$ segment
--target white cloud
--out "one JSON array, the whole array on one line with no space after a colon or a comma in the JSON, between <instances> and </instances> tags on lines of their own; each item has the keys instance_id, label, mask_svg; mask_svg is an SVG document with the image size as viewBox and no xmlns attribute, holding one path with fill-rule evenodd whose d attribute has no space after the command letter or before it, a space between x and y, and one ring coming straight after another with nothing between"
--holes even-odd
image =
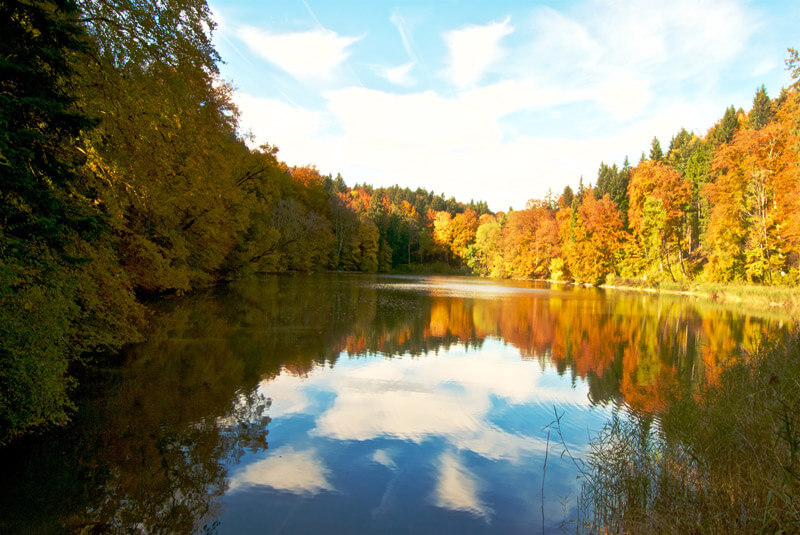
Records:
<instances>
[{"instance_id":1,"label":"white cloud","mask_svg":"<svg viewBox=\"0 0 800 535\"><path fill-rule=\"evenodd\" d=\"M500 42L504 37L512 33L513 29L509 24L510 18L502 21L481 26L471 25L461 29L449 31L443 36L449 51L449 65L448 70L452 83L459 87L464 87L478 82L488 68L504 54Z\"/></svg>"},{"instance_id":2,"label":"white cloud","mask_svg":"<svg viewBox=\"0 0 800 535\"><path fill-rule=\"evenodd\" d=\"M493 511L479 498L480 486L476 477L463 466L456 457L450 454L442 454L439 459L437 484L433 499L436 506L452 510L466 512L489 519Z\"/></svg>"},{"instance_id":3,"label":"white cloud","mask_svg":"<svg viewBox=\"0 0 800 535\"><path fill-rule=\"evenodd\" d=\"M568 183L574 187L582 175L586 184L595 180L599 161L620 163L626 153L634 163L655 134L665 143L681 126L704 133L733 97L714 89L726 71L762 73L771 65L760 59L747 66L736 63L761 22L739 2L724 0L677 0L673 3L621 2L614 0L588 0L570 9L537 8L527 20L519 17L512 28L509 18L483 26L469 26L444 33L448 50L448 75L459 90L453 97L436 88L409 94L395 94L362 87L342 87L322 94L327 104L312 110L270 99L239 98L245 124L263 141L279 145L281 157L291 165L315 163L322 172L341 172L348 183L367 182L377 186L399 185L420 186L463 199L486 199L492 209L521 208L529 198L541 198L549 187L559 193ZM354 40L326 30L284 36L317 35L302 46L269 47L274 51L301 48L316 60L326 56L309 50L327 49L332 67L306 68L308 72L333 72ZM389 19L399 32L409 62L379 70L379 74L392 83L407 87L422 81L413 76L420 68L407 22L396 10ZM501 77L498 83L480 85L489 70ZM256 32L255 47L263 44L262 33ZM286 68L305 63L300 60L286 61ZM513 32L514 42L502 41ZM745 92L749 98L756 84Z\"/></svg>"},{"instance_id":4,"label":"white cloud","mask_svg":"<svg viewBox=\"0 0 800 535\"><path fill-rule=\"evenodd\" d=\"M236 93L233 100L241 112L240 129L244 132L252 132L257 146L267 142L278 146L281 152L280 157L288 162L300 165L315 162L314 146L308 147L309 141L325 124L323 117L318 113L272 98L261 98L243 93Z\"/></svg>"},{"instance_id":5,"label":"white cloud","mask_svg":"<svg viewBox=\"0 0 800 535\"><path fill-rule=\"evenodd\" d=\"M776 58L765 58L757 64L754 67L751 73L751 77L760 77L772 71L780 68L779 62L774 59Z\"/></svg>"},{"instance_id":6,"label":"white cloud","mask_svg":"<svg viewBox=\"0 0 800 535\"><path fill-rule=\"evenodd\" d=\"M350 54L349 47L362 38L341 36L334 31L322 28L302 32L280 33L271 32L248 26L244 26L238 29L238 35L249 47L255 53L298 79L329 79L333 77L337 68Z\"/></svg>"},{"instance_id":7,"label":"white cloud","mask_svg":"<svg viewBox=\"0 0 800 535\"><path fill-rule=\"evenodd\" d=\"M272 488L297 494L316 494L320 492L334 490L327 478L328 472L314 450L294 451L290 446L270 451L267 458L250 464L231 478L230 487L231 491L241 488L252 486L267 486Z\"/></svg>"},{"instance_id":8,"label":"white cloud","mask_svg":"<svg viewBox=\"0 0 800 535\"><path fill-rule=\"evenodd\" d=\"M329 109L343 129L348 144L357 144L373 150L383 147L382 154L388 149L392 151L404 150L413 147L438 147L448 152L469 149L488 143L499 143L502 134L496 122L496 114L489 108L469 106L463 101L444 98L432 91L403 95L397 95L374 90L353 87L328 93ZM367 156L367 150L361 156Z\"/></svg>"},{"instance_id":9,"label":"white cloud","mask_svg":"<svg viewBox=\"0 0 800 535\"><path fill-rule=\"evenodd\" d=\"M412 62L407 63L399 66L380 69L379 74L388 81L397 85L410 86L414 85L416 81L410 74L411 70L416 65Z\"/></svg>"},{"instance_id":10,"label":"white cloud","mask_svg":"<svg viewBox=\"0 0 800 535\"><path fill-rule=\"evenodd\" d=\"M571 13L542 8L536 10L529 23L518 30L530 36L529 44L515 51L512 63L517 72L527 70L541 84L565 90L579 90L604 107L615 121L625 121L641 117L657 98L659 107L664 99L686 99L687 84L713 80L736 61L758 24L739 2L724 0L679 0L667 3L643 1L590 0Z\"/></svg>"},{"instance_id":11,"label":"white cloud","mask_svg":"<svg viewBox=\"0 0 800 535\"><path fill-rule=\"evenodd\" d=\"M548 7L536 10L531 23L526 29L530 37L530 45L523 47L519 52L521 65L526 65L539 75L551 71L575 74L577 70L596 63L600 57L599 45L586 26L579 21Z\"/></svg>"}]
</instances>

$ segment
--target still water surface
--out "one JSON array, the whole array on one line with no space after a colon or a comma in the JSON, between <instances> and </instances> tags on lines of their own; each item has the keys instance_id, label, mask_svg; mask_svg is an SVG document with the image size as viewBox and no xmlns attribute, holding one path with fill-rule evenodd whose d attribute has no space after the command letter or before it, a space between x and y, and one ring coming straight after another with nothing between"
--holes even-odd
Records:
<instances>
[{"instance_id":1,"label":"still water surface","mask_svg":"<svg viewBox=\"0 0 800 535\"><path fill-rule=\"evenodd\" d=\"M149 341L129 349L121 366L103 369L85 381L83 400L73 426L66 430L5 452L0 531L47 533L69 531L168 533L518 533L575 531L581 482L577 468L590 440L613 415L636 411L657 415L670 398L714 379L734 350L756 344L762 332L780 327L777 320L760 319L689 298L651 296L467 278L333 275L258 277L157 306Z\"/></svg>"}]
</instances>

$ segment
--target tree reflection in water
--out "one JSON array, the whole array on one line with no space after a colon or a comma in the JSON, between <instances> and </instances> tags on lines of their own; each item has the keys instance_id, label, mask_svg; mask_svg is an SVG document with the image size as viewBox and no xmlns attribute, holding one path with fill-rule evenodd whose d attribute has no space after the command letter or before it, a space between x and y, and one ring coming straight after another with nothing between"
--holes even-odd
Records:
<instances>
[{"instance_id":1,"label":"tree reflection in water","mask_svg":"<svg viewBox=\"0 0 800 535\"><path fill-rule=\"evenodd\" d=\"M257 395L259 383L281 373L305 376L317 366L334 366L339 358L371 355L419 357L458 345L479 349L487 339L498 339L518 349L521 357L554 364L561 373L587 381L591 402L624 404L636 411L660 412L671 399L716 380L734 349L756 346L762 331L782 326L779 320L761 320L683 298L607 295L595 290L558 290L530 284L437 278L398 278L364 275L260 276L157 306L148 342L129 349L121 366L110 366L86 379L81 404L74 423L65 431L6 450L1 461L8 477L0 495L0 531L42 533L68 531L108 532L187 533L213 529L219 500L229 486L228 469L245 453L266 449L270 401Z\"/></svg>"}]
</instances>

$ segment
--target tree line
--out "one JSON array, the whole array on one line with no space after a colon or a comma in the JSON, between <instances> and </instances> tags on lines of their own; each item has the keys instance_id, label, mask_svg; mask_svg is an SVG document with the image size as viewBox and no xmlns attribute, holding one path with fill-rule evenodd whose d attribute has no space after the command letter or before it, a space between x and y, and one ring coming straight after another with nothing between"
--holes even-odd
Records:
<instances>
[{"instance_id":1,"label":"tree line","mask_svg":"<svg viewBox=\"0 0 800 535\"><path fill-rule=\"evenodd\" d=\"M473 238L467 247L453 246L453 251L477 273L494 277L541 278L599 284L615 277L642 279L650 281L704 281L796 286L800 281L800 71L798 52L791 49L787 63L796 82L773 100L769 98L764 87L757 89L750 112L728 108L723 116L703 137L682 129L673 136L665 154L658 139L654 137L649 154L643 154L635 167L626 159L621 167L601 163L594 186L580 184L575 192L568 185L557 199L551 192L544 200L530 200L524 210L483 215L470 231Z\"/></svg>"}]
</instances>

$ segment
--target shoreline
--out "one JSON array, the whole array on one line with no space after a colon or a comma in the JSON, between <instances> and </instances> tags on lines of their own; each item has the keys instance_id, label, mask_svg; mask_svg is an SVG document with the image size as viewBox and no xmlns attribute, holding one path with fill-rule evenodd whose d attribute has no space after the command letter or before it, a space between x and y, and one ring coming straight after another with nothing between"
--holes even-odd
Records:
<instances>
[{"instance_id":1,"label":"shoreline","mask_svg":"<svg viewBox=\"0 0 800 535\"><path fill-rule=\"evenodd\" d=\"M690 285L694 288L680 288L644 286L634 284L613 283L599 285L598 288L617 291L643 292L653 294L676 295L681 296L694 297L718 304L740 305L757 310L782 312L796 319L800 319L800 289L784 286L730 285L719 283L694 283ZM669 283L678 285L681 283Z\"/></svg>"}]
</instances>

